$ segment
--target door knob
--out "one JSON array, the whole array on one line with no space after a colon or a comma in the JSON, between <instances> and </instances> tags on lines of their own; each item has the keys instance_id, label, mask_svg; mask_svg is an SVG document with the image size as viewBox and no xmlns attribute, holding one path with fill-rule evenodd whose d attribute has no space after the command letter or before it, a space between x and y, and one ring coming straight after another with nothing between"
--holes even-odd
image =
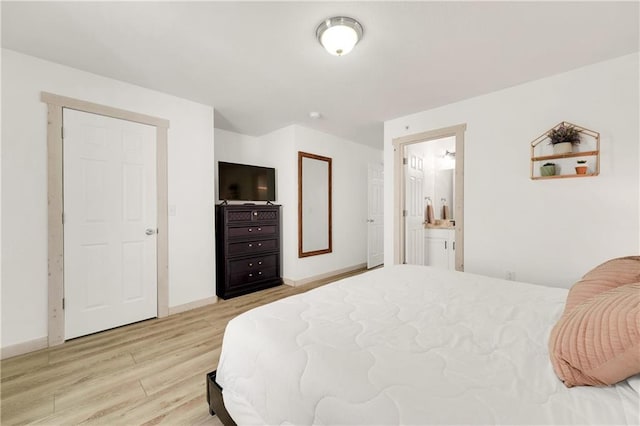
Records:
<instances>
[{"instance_id":1,"label":"door knob","mask_svg":"<svg viewBox=\"0 0 640 426\"><path fill-rule=\"evenodd\" d=\"M151 235L155 234L155 230L151 228L147 228L145 231L146 236L147 235Z\"/></svg>"}]
</instances>

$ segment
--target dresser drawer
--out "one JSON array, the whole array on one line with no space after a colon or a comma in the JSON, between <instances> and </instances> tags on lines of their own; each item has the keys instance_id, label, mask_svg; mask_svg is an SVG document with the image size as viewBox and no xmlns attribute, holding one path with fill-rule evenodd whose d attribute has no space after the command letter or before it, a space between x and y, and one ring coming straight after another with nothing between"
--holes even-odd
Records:
<instances>
[{"instance_id":1,"label":"dresser drawer","mask_svg":"<svg viewBox=\"0 0 640 426\"><path fill-rule=\"evenodd\" d=\"M251 254L274 250L278 248L278 239L271 239L269 240L263 240L243 242L231 243L228 244L228 254L229 256L246 254L249 255Z\"/></svg>"},{"instance_id":2,"label":"dresser drawer","mask_svg":"<svg viewBox=\"0 0 640 426\"><path fill-rule=\"evenodd\" d=\"M228 266L230 274L235 274L243 272L249 272L261 270L272 267L277 266L278 260L278 255L274 254L270 255L257 257L246 258L228 261Z\"/></svg>"},{"instance_id":3,"label":"dresser drawer","mask_svg":"<svg viewBox=\"0 0 640 426\"><path fill-rule=\"evenodd\" d=\"M237 209L230 209L225 211L226 219L226 223L231 224L241 222L268 221L275 221L279 219L278 212L279 212L278 208L267 208L253 209L249 207L244 207Z\"/></svg>"},{"instance_id":4,"label":"dresser drawer","mask_svg":"<svg viewBox=\"0 0 640 426\"><path fill-rule=\"evenodd\" d=\"M277 270L278 269L274 266L270 267L262 268L257 268L253 270L234 273L229 273L229 287L235 287L253 283L254 282L270 279L278 277Z\"/></svg>"},{"instance_id":5,"label":"dresser drawer","mask_svg":"<svg viewBox=\"0 0 640 426\"><path fill-rule=\"evenodd\" d=\"M258 225L254 226L229 227L227 232L229 238L243 237L264 236L272 236L276 235L277 231L276 225Z\"/></svg>"}]
</instances>

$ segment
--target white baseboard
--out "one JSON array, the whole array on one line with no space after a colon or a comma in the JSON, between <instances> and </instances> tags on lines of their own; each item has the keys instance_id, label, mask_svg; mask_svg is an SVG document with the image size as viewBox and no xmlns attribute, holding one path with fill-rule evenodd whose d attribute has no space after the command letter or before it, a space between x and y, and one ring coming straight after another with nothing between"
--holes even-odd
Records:
<instances>
[{"instance_id":1,"label":"white baseboard","mask_svg":"<svg viewBox=\"0 0 640 426\"><path fill-rule=\"evenodd\" d=\"M298 280L293 280L284 278L284 283L291 286L296 287L311 283L319 280L332 278L347 273L359 270L366 269L367 265L366 263L361 263L363 264L354 265L314 276L305 278Z\"/></svg>"},{"instance_id":2,"label":"white baseboard","mask_svg":"<svg viewBox=\"0 0 640 426\"><path fill-rule=\"evenodd\" d=\"M198 300L184 304L171 307L169 307L169 315L173 315L212 304L216 303L218 299L216 296L213 296L208 298Z\"/></svg>"},{"instance_id":3,"label":"white baseboard","mask_svg":"<svg viewBox=\"0 0 640 426\"><path fill-rule=\"evenodd\" d=\"M8 346L0 349L0 359L5 359L35 351L42 349L48 348L48 337L43 337L37 339L13 345Z\"/></svg>"}]
</instances>

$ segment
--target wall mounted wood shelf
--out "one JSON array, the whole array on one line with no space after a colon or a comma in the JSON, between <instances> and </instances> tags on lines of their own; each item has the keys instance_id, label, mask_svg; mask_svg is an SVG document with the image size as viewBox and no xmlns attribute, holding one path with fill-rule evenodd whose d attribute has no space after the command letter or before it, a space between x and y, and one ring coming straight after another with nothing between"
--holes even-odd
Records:
<instances>
[{"instance_id":1,"label":"wall mounted wood shelf","mask_svg":"<svg viewBox=\"0 0 640 426\"><path fill-rule=\"evenodd\" d=\"M599 175L600 167L600 133L585 128L565 121L563 121L547 131L531 142L531 155L530 176L532 180L543 180L563 178L590 177ZM570 126L576 128L581 135L581 143L577 146L586 150L560 154L553 154L551 145L541 143L549 140L548 133L553 129L559 128L561 126ZM576 174L574 170L575 164L570 164L561 160L580 157L592 158L592 163L588 164L589 168L587 174ZM556 164L556 174L551 176L541 176L539 171L541 164L550 160L560 160L559 164ZM562 173L565 167L570 171Z\"/></svg>"}]
</instances>

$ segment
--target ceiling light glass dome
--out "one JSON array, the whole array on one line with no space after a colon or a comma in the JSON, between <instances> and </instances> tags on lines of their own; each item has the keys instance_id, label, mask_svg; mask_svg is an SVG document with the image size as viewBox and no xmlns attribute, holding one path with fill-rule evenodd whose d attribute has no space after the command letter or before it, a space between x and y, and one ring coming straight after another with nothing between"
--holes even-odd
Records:
<instances>
[{"instance_id":1,"label":"ceiling light glass dome","mask_svg":"<svg viewBox=\"0 0 640 426\"><path fill-rule=\"evenodd\" d=\"M363 29L360 23L354 19L349 17L333 17L327 19L320 24L316 31L316 36L318 40L327 51L332 55L341 56L350 52L361 39L363 34Z\"/></svg>"}]
</instances>

